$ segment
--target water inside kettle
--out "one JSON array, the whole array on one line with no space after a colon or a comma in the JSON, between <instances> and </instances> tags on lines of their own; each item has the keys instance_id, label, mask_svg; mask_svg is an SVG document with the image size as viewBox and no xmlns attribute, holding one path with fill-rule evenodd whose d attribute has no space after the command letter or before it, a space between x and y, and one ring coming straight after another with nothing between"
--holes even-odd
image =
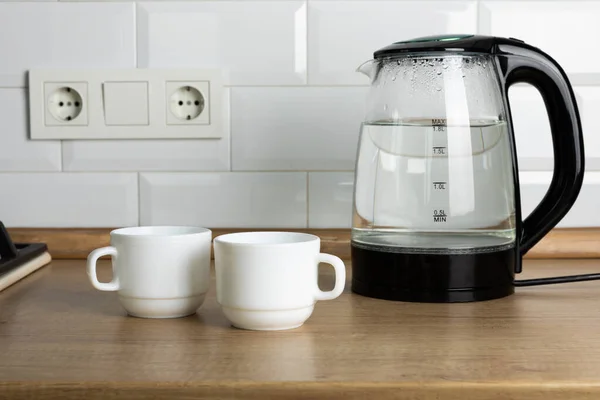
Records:
<instances>
[{"instance_id":1,"label":"water inside kettle","mask_svg":"<svg viewBox=\"0 0 600 400\"><path fill-rule=\"evenodd\" d=\"M486 119L470 120L468 124L448 124L445 118L394 120L362 124L356 173L353 242L369 246L386 247L388 251L411 253L452 253L501 251L513 246L515 238L515 216L513 173L509 138L506 122L498 119Z\"/></svg>"}]
</instances>

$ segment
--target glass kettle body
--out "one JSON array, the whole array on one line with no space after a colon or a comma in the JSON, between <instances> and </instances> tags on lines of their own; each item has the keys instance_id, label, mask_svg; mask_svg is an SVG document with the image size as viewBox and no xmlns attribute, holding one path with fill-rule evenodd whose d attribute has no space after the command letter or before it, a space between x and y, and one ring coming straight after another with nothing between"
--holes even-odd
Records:
<instances>
[{"instance_id":1,"label":"glass kettle body","mask_svg":"<svg viewBox=\"0 0 600 400\"><path fill-rule=\"evenodd\" d=\"M452 302L486 300L511 295L518 282L513 278L521 269L521 257L566 214L578 196L584 173L583 142L578 112L572 89L565 74L557 63L538 49L514 39L467 35L420 38L396 43L376 52L374 59L358 68L371 78L365 119L361 126L355 173L352 230L353 291L367 296L395 300L435 302ZM525 221L521 221L517 158L507 94L509 86L517 82L527 82L537 87L544 98L549 112L555 153L555 175L546 197Z\"/></svg>"}]
</instances>

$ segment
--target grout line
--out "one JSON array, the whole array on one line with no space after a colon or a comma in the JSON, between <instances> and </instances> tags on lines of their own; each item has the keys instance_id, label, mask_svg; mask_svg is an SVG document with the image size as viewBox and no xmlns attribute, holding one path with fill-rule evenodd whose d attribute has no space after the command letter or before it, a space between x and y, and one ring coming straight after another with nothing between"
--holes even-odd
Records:
<instances>
[{"instance_id":1,"label":"grout line","mask_svg":"<svg viewBox=\"0 0 600 400\"><path fill-rule=\"evenodd\" d=\"M233 172L233 126L232 122L233 96L232 91L233 93L233 88L228 88L228 102L229 102L228 107L228 113L227 113L229 132L229 172Z\"/></svg>"},{"instance_id":2,"label":"grout line","mask_svg":"<svg viewBox=\"0 0 600 400\"><path fill-rule=\"evenodd\" d=\"M137 2L133 2L134 11L133 9L134 21L134 45L135 63L135 67L139 69L139 60L138 37L139 33L138 22L138 8L139 6Z\"/></svg>"},{"instance_id":3,"label":"grout line","mask_svg":"<svg viewBox=\"0 0 600 400\"><path fill-rule=\"evenodd\" d=\"M228 171L224 171L227 172L235 172L233 169L233 150L232 152L233 142L232 144L233 139L231 134L230 132L229 145L229 167Z\"/></svg>"},{"instance_id":4,"label":"grout line","mask_svg":"<svg viewBox=\"0 0 600 400\"><path fill-rule=\"evenodd\" d=\"M306 45L305 49L306 53L305 57L306 63L306 82L305 86L309 86L310 84L310 77L309 68L310 64L309 53L310 55L309 46L310 48L309 34L310 24L309 26L310 12L309 14L310 5L309 7L310 1L306 0L306 20Z\"/></svg>"},{"instance_id":5,"label":"grout line","mask_svg":"<svg viewBox=\"0 0 600 400\"><path fill-rule=\"evenodd\" d=\"M141 224L141 177L141 173L137 171L137 201L138 205L137 214L137 223L139 227Z\"/></svg>"},{"instance_id":6,"label":"grout line","mask_svg":"<svg viewBox=\"0 0 600 400\"><path fill-rule=\"evenodd\" d=\"M476 3L476 11L475 15L476 19L475 24L475 33L477 34L481 34L480 29L481 9L481 0L478 0Z\"/></svg>"},{"instance_id":7,"label":"grout line","mask_svg":"<svg viewBox=\"0 0 600 400\"><path fill-rule=\"evenodd\" d=\"M307 170L306 175L306 205L307 203L306 210L306 228L310 228L310 199L309 195L310 179L310 174Z\"/></svg>"},{"instance_id":8,"label":"grout line","mask_svg":"<svg viewBox=\"0 0 600 400\"><path fill-rule=\"evenodd\" d=\"M0 175L13 174L45 174L50 175L55 174L67 174L71 175L84 174L94 175L99 174L156 174L233 174L239 174L246 173L250 174L271 173L303 173L309 175L313 173L345 172L349 173L353 171L281 171L277 172L271 171L217 171L183 171L153 170L135 171L129 170L125 171L107 170L79 171L65 171L43 170L0 170ZM519 174L525 174L552 173L553 169L550 167L544 168L519 169ZM593 166L586 168L585 172L586 176L590 176L597 177L600 184L600 163L593 163ZM594 161L598 161L599 157L591 157ZM308 198L308 189L307 196Z\"/></svg>"},{"instance_id":9,"label":"grout line","mask_svg":"<svg viewBox=\"0 0 600 400\"><path fill-rule=\"evenodd\" d=\"M224 88L261 88L266 89L289 88L351 88L368 88L371 86L367 84L337 84L333 83L329 84L310 84L305 84L237 84L233 85L229 84L223 85ZM307 74L307 80L308 78L308 72Z\"/></svg>"},{"instance_id":10,"label":"grout line","mask_svg":"<svg viewBox=\"0 0 600 400\"><path fill-rule=\"evenodd\" d=\"M328 84L319 84L301 85L291 84L269 85L251 84L245 85L241 84L231 85L223 85L223 89L232 89L236 88L245 89L268 89L291 88L327 88L331 89L342 88L363 88L367 89L371 86L363 84L337 84L332 83ZM600 86L600 73L584 73L572 72L567 74L573 86ZM10 89L27 90L29 86L4 86L0 85L1 90Z\"/></svg>"},{"instance_id":11,"label":"grout line","mask_svg":"<svg viewBox=\"0 0 600 400\"><path fill-rule=\"evenodd\" d=\"M64 160L64 151L63 153L64 140L59 140L60 146L59 145L60 151L60 168L59 172L63 172L65 171Z\"/></svg>"},{"instance_id":12,"label":"grout line","mask_svg":"<svg viewBox=\"0 0 600 400\"><path fill-rule=\"evenodd\" d=\"M74 174L112 174L145 173L149 174L156 173L183 174L225 174L229 173L242 174L280 174L303 173L352 173L355 171L349 170L303 170L299 169L295 170L240 170L232 171L220 169L218 170L179 170L157 169L125 169L115 170L100 169L96 170L75 170L63 171ZM0 170L0 173L56 173L61 171L37 170ZM552 171L552 169L536 169L536 171ZM600 160L600 157L591 157L588 159ZM596 170L600 171L600 167Z\"/></svg>"},{"instance_id":13,"label":"grout line","mask_svg":"<svg viewBox=\"0 0 600 400\"><path fill-rule=\"evenodd\" d=\"M254 171L238 170L234 171L226 170L176 170L158 169L154 170L140 169L135 170L131 169L111 170L99 169L97 170L69 170L65 171L35 170L0 170L0 173L47 173L49 174L61 172L67 172L70 174L119 174L142 173L151 174L155 173L176 174L257 174L272 174L325 173L355 173L351 170L258 170ZM529 171L553 171L550 169L526 170ZM589 159L599 160L599 157L590 157ZM589 171L596 170L600 171L600 167L597 169L592 169Z\"/></svg>"}]
</instances>

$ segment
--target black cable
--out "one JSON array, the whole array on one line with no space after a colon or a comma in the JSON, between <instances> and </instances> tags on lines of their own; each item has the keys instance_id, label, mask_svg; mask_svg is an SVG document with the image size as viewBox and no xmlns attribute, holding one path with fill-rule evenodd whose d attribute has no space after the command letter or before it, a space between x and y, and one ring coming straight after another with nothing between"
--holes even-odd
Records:
<instances>
[{"instance_id":1,"label":"black cable","mask_svg":"<svg viewBox=\"0 0 600 400\"><path fill-rule=\"evenodd\" d=\"M521 280L514 280L514 286L519 287L528 286L532 286L550 284L555 284L577 282L596 280L600 280L600 272L595 274L589 274L579 275L565 276L548 278L544 278Z\"/></svg>"}]
</instances>

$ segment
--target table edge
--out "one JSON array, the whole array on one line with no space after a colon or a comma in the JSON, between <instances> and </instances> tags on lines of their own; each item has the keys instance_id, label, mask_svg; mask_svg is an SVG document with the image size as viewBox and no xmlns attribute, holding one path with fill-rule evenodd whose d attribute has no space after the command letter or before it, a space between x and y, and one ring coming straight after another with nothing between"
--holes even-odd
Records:
<instances>
[{"instance_id":1,"label":"table edge","mask_svg":"<svg viewBox=\"0 0 600 400\"><path fill-rule=\"evenodd\" d=\"M42 399L81 399L84 395L86 399L129 399L146 398L150 396L154 399L201 398L231 398L264 399L266 395L278 398L309 399L324 398L336 400L362 398L367 394L381 400L404 398L434 399L443 398L448 400L470 398L485 400L515 398L514 396L523 396L530 400L550 400L568 398L589 399L600 399L600 380L598 381L543 381L451 382L445 381L423 382L371 382L321 381L317 382L299 381L266 382L252 381L159 382L149 382L45 381L8 381L0 382L0 399L31 398Z\"/></svg>"}]
</instances>

